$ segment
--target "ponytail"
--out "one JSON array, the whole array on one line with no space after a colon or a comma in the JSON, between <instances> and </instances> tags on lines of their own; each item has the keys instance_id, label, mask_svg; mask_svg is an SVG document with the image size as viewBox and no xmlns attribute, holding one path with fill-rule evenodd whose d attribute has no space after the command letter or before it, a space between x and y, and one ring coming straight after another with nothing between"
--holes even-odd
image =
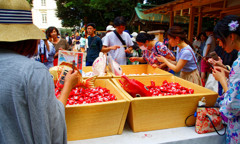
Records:
<instances>
[{"instance_id":1,"label":"ponytail","mask_svg":"<svg viewBox=\"0 0 240 144\"><path fill-rule=\"evenodd\" d=\"M183 41L187 44L193 49L193 45L192 44L189 40L185 38Z\"/></svg>"}]
</instances>

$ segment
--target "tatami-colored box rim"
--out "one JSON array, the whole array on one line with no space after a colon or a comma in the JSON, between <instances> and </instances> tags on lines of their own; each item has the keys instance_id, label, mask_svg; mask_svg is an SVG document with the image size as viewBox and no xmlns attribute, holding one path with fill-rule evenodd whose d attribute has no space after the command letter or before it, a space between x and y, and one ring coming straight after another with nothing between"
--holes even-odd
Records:
<instances>
[{"instance_id":1,"label":"tatami-colored box rim","mask_svg":"<svg viewBox=\"0 0 240 144\"><path fill-rule=\"evenodd\" d=\"M127 115L128 110L129 108L130 102L118 88L108 79L96 79L95 86L105 87L109 89L111 93L115 94L118 100L114 101L98 103L75 105L67 106L65 111L66 115L67 132L68 140L69 141L85 139L100 137L113 135L118 134L122 134Z\"/></svg>"},{"instance_id":2,"label":"tatami-colored box rim","mask_svg":"<svg viewBox=\"0 0 240 144\"><path fill-rule=\"evenodd\" d=\"M156 85L161 85L162 81L166 79L170 82L179 82L183 86L189 88L193 88L196 92L193 94L179 95L165 96L143 97L139 97L135 98L131 97L121 86L118 80L121 78L111 78L112 82L117 86L131 102L128 114L127 120L130 126L134 132L146 131L169 128L180 127L185 126L184 119L189 115L194 113L197 107L198 101L204 96L207 100L207 106L213 106L217 98L218 94L210 90L197 85L177 77L172 75L163 75L161 76L155 76L141 77L127 76L131 79L136 79L145 84L146 85L150 85L150 81L152 80L156 82ZM194 119L188 121L190 124L194 124Z\"/></svg>"}]
</instances>

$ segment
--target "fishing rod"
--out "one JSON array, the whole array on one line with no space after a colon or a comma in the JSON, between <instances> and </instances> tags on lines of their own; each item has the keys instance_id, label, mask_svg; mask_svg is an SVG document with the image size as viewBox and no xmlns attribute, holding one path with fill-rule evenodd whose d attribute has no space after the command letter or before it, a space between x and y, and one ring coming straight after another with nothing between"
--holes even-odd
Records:
<instances>
[{"instance_id":1,"label":"fishing rod","mask_svg":"<svg viewBox=\"0 0 240 144\"><path fill-rule=\"evenodd\" d=\"M207 61L209 60L206 60L203 56L198 53L195 53L200 56L202 60L203 59L213 70L214 66L210 63Z\"/></svg>"}]
</instances>

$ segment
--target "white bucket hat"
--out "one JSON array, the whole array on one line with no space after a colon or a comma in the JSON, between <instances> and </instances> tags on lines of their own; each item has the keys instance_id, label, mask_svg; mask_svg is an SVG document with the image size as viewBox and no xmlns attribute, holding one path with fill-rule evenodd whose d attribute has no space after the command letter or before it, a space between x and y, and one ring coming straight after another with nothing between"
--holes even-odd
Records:
<instances>
[{"instance_id":1,"label":"white bucket hat","mask_svg":"<svg viewBox=\"0 0 240 144\"><path fill-rule=\"evenodd\" d=\"M134 37L137 37L138 33L137 32L133 32L131 35Z\"/></svg>"},{"instance_id":2,"label":"white bucket hat","mask_svg":"<svg viewBox=\"0 0 240 144\"><path fill-rule=\"evenodd\" d=\"M115 29L112 25L108 25L106 28L106 31L114 31Z\"/></svg>"},{"instance_id":3,"label":"white bucket hat","mask_svg":"<svg viewBox=\"0 0 240 144\"><path fill-rule=\"evenodd\" d=\"M12 42L17 41L32 39L46 39L45 35L38 27L33 24L31 8L29 3L25 0L0 0L0 41Z\"/></svg>"}]
</instances>

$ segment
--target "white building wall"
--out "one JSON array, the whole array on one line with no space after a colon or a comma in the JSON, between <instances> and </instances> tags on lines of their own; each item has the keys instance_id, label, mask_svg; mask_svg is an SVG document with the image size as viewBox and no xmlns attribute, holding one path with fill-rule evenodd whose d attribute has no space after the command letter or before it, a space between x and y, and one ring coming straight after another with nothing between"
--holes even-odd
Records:
<instances>
[{"instance_id":1,"label":"white building wall","mask_svg":"<svg viewBox=\"0 0 240 144\"><path fill-rule=\"evenodd\" d=\"M56 16L56 8L57 10L56 1L54 0L45 0L46 4L46 6L42 6L42 1L45 1L43 0L33 0L33 6L32 10L33 18L33 23L41 29L46 29L51 26L54 26L58 28L62 28L61 20ZM43 22L42 14L46 14L46 23Z\"/></svg>"}]
</instances>

